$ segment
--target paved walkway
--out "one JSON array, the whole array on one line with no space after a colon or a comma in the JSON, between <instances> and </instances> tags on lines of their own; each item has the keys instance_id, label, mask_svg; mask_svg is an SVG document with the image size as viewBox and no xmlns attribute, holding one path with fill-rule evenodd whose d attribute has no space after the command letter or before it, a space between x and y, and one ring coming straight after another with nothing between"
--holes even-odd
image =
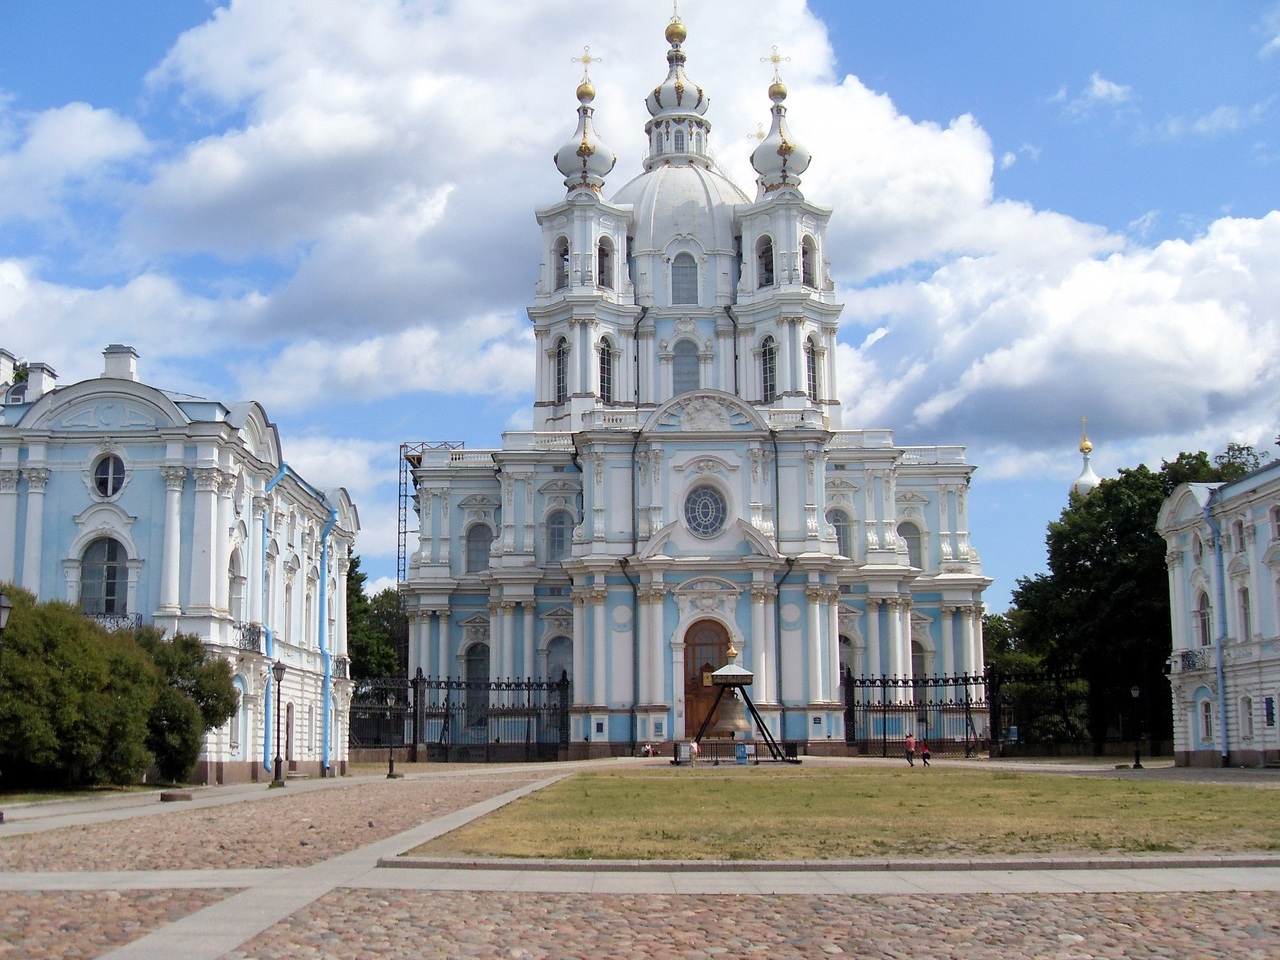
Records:
<instances>
[{"instance_id":1,"label":"paved walkway","mask_svg":"<svg viewBox=\"0 0 1280 960\"><path fill-rule=\"evenodd\" d=\"M197 790L191 803L159 804L153 794L10 808L0 838L0 957L220 958L315 957L671 957L739 956L802 957L851 952L870 957L1098 956L1273 957L1280 954L1280 858L1116 858L979 863L877 862L769 865L661 864L512 864L491 868L421 860L410 867L398 855L578 769L579 765L440 769L395 782L376 777L291 783L283 792L257 786Z\"/></svg>"}]
</instances>

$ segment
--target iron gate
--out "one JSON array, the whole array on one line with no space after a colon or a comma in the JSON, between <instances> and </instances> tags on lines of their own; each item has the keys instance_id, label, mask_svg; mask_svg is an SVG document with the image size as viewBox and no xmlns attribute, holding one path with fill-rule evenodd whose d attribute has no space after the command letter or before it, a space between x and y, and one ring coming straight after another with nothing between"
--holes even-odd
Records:
<instances>
[{"instance_id":1,"label":"iron gate","mask_svg":"<svg viewBox=\"0 0 1280 960\"><path fill-rule=\"evenodd\" d=\"M935 677L912 680L886 677L855 677L847 671L844 677L846 743L860 755L896 756L904 753L906 736L912 735L928 744L934 756L969 756L986 749L988 719L984 676Z\"/></svg>"},{"instance_id":2,"label":"iron gate","mask_svg":"<svg viewBox=\"0 0 1280 960\"><path fill-rule=\"evenodd\" d=\"M438 761L556 760L568 748L571 695L571 683L565 675L558 681L523 680L488 682L427 678L420 673L412 680L358 681L351 706L350 741L352 748L409 746L412 758Z\"/></svg>"}]
</instances>

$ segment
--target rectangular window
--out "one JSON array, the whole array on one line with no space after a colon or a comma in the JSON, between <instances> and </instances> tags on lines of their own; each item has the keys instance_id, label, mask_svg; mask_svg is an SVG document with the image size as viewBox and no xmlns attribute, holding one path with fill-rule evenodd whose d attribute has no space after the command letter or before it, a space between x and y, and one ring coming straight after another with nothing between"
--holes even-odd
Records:
<instances>
[{"instance_id":1,"label":"rectangular window","mask_svg":"<svg viewBox=\"0 0 1280 960\"><path fill-rule=\"evenodd\" d=\"M1200 706L1201 712L1201 738L1202 742L1212 742L1212 703L1207 699L1202 701Z\"/></svg>"}]
</instances>

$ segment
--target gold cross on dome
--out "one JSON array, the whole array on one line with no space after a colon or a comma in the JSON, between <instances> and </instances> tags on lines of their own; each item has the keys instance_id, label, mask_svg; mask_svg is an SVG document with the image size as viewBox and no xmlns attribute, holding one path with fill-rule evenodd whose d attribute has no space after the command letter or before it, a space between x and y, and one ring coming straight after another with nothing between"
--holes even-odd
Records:
<instances>
[{"instance_id":1,"label":"gold cross on dome","mask_svg":"<svg viewBox=\"0 0 1280 960\"><path fill-rule=\"evenodd\" d=\"M792 58L780 55L778 45L772 45L772 52L770 56L760 58L761 62L772 62L774 69L774 82L780 82L779 65L783 62L790 62Z\"/></svg>"},{"instance_id":2,"label":"gold cross on dome","mask_svg":"<svg viewBox=\"0 0 1280 960\"><path fill-rule=\"evenodd\" d=\"M682 22L678 12L678 0L673 0L673 15L670 21L672 23L680 23Z\"/></svg>"},{"instance_id":3,"label":"gold cross on dome","mask_svg":"<svg viewBox=\"0 0 1280 960\"><path fill-rule=\"evenodd\" d=\"M589 67L591 63L602 62L603 58L590 55L590 47L584 45L583 53L581 57L570 58L572 62L578 62L583 64L583 82L589 81Z\"/></svg>"},{"instance_id":4,"label":"gold cross on dome","mask_svg":"<svg viewBox=\"0 0 1280 960\"><path fill-rule=\"evenodd\" d=\"M754 139L758 141L762 141L767 137L767 133L763 129L763 124L758 122L757 131L747 134L748 138Z\"/></svg>"}]
</instances>

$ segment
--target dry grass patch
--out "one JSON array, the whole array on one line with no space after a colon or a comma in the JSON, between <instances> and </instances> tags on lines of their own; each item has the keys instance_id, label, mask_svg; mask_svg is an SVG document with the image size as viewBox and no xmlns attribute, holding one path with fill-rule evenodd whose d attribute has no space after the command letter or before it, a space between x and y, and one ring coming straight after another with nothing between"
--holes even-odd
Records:
<instances>
[{"instance_id":1,"label":"dry grass patch","mask_svg":"<svg viewBox=\"0 0 1280 960\"><path fill-rule=\"evenodd\" d=\"M412 851L414 855L439 856L600 859L782 860L901 856L976 856L1075 853L1196 852L1231 853L1280 850L1280 808L1275 791L1244 786L1133 781L1043 774L930 769L760 767L631 770L578 774Z\"/></svg>"}]
</instances>

